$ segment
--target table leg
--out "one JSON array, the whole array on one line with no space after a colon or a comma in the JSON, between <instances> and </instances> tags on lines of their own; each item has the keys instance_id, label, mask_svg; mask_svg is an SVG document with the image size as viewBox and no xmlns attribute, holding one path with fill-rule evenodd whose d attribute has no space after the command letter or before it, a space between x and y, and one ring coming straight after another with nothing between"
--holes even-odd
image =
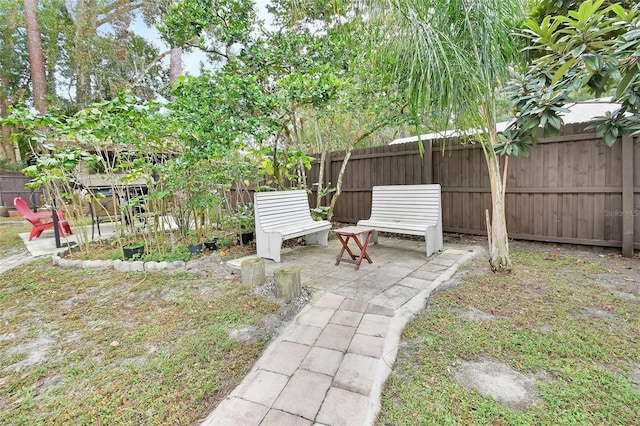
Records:
<instances>
[{"instance_id":1,"label":"table leg","mask_svg":"<svg viewBox=\"0 0 640 426\"><path fill-rule=\"evenodd\" d=\"M352 260L356 260L354 255L348 246L348 241L349 243L350 236L347 236L347 237L346 241L341 234L337 234L338 237L341 242L342 246L342 247L336 259L336 265L340 265L339 264L343 257L345 250L347 251L350 256Z\"/></svg>"},{"instance_id":2,"label":"table leg","mask_svg":"<svg viewBox=\"0 0 640 426\"><path fill-rule=\"evenodd\" d=\"M371 231L367 233L367 236L364 243L360 242L359 238L355 238L357 244L361 252L360 255L360 260L358 263L358 268L363 258L367 260L370 264L373 263L367 252L368 245L373 232Z\"/></svg>"}]
</instances>

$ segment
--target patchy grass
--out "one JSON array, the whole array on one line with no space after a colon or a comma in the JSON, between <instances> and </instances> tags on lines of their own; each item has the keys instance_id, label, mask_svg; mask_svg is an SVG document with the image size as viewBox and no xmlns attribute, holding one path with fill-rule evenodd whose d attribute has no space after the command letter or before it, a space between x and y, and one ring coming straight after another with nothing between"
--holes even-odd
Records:
<instances>
[{"instance_id":1,"label":"patchy grass","mask_svg":"<svg viewBox=\"0 0 640 426\"><path fill-rule=\"evenodd\" d=\"M379 425L447 424L474 425L605 424L634 425L640 417L640 266L636 260L523 244L513 251L514 272L510 274L487 273L486 259L477 259L457 281L456 285L436 291L430 299L427 308L407 326L398 358L383 394ZM463 361L491 360L504 363L522 373L536 377L541 399L538 404L522 412L513 411L497 401L466 389L456 382L454 373ZM488 321L465 319L459 314L472 308L494 316Z\"/></svg>"},{"instance_id":2,"label":"patchy grass","mask_svg":"<svg viewBox=\"0 0 640 426\"><path fill-rule=\"evenodd\" d=\"M31 226L23 220L20 220L16 218L0 218L0 257L4 257L9 256L18 252L24 248L24 244L18 234L28 232L31 230Z\"/></svg>"},{"instance_id":3,"label":"patchy grass","mask_svg":"<svg viewBox=\"0 0 640 426\"><path fill-rule=\"evenodd\" d=\"M203 419L242 379L260 354L268 339L263 320L278 309L277 305L260 296L253 295L236 281L231 282L211 276L206 277L184 273L121 273L109 270L66 270L50 266L50 260L46 259L16 268L2 275L0 293L0 424L25 425L52 424L108 424L129 425L152 424L193 424ZM256 331L246 340L230 338L230 331L244 328Z\"/></svg>"}]
</instances>

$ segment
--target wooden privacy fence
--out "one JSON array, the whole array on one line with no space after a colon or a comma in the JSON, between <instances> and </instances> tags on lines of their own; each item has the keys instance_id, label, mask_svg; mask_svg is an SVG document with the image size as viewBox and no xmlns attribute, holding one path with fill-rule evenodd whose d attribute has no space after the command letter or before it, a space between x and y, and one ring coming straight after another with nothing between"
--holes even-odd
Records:
<instances>
[{"instance_id":1,"label":"wooden privacy fence","mask_svg":"<svg viewBox=\"0 0 640 426\"><path fill-rule=\"evenodd\" d=\"M631 137L621 137L611 149L592 132L584 130L587 124L569 124L560 137L540 138L529 157L513 157L509 160L506 203L507 227L511 238L539 241L622 248L625 255L631 255L634 249L640 248L640 148ZM476 145L448 147L442 155L439 139L425 142L426 153L420 157L417 142L363 149L354 151L345 172L342 191L334 212L334 220L353 223L369 217L371 209L371 188L376 185L440 183L442 187L443 230L450 232L486 235L485 222L485 210L491 207L490 185L482 149ZM344 154L336 152L327 157L325 167L325 182L335 184ZM316 182L319 174L319 165L317 161L309 174L309 182Z\"/></svg>"},{"instance_id":2,"label":"wooden privacy fence","mask_svg":"<svg viewBox=\"0 0 640 426\"><path fill-rule=\"evenodd\" d=\"M30 207L40 207L40 202L41 190L33 190L25 188L25 184L29 182L32 179L19 173L2 172L4 173L0 173L0 204L10 210L14 209L13 201L15 197L20 197L26 201Z\"/></svg>"}]
</instances>

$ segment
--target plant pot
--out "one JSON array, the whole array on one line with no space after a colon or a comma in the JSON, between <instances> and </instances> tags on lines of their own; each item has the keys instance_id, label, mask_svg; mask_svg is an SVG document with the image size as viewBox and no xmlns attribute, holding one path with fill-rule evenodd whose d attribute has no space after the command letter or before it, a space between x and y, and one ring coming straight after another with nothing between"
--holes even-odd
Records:
<instances>
[{"instance_id":1,"label":"plant pot","mask_svg":"<svg viewBox=\"0 0 640 426\"><path fill-rule=\"evenodd\" d=\"M127 246L123 247L123 251L124 259L127 260L134 260L142 258L144 254L144 249L145 249L144 245L137 245L133 246Z\"/></svg>"},{"instance_id":2,"label":"plant pot","mask_svg":"<svg viewBox=\"0 0 640 426\"><path fill-rule=\"evenodd\" d=\"M200 254L203 250L203 245L201 244L190 244L189 247L189 253L192 254Z\"/></svg>"},{"instance_id":3,"label":"plant pot","mask_svg":"<svg viewBox=\"0 0 640 426\"><path fill-rule=\"evenodd\" d=\"M217 250L217 239L215 239L211 241L205 241L204 243L204 247L206 250L213 251Z\"/></svg>"},{"instance_id":4,"label":"plant pot","mask_svg":"<svg viewBox=\"0 0 640 426\"><path fill-rule=\"evenodd\" d=\"M240 234L239 235L239 240L243 246L244 245L249 244L254 238L254 232L252 231L248 232L244 232Z\"/></svg>"}]
</instances>

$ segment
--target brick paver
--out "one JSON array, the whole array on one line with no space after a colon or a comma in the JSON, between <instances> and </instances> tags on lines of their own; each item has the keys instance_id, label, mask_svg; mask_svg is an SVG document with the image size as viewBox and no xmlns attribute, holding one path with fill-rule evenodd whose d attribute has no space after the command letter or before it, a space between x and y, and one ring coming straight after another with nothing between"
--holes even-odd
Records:
<instances>
[{"instance_id":1,"label":"brick paver","mask_svg":"<svg viewBox=\"0 0 640 426\"><path fill-rule=\"evenodd\" d=\"M368 396L376 379L379 359L375 358L351 353L347 353L344 358L334 378L334 386L353 392L359 393L363 395Z\"/></svg>"},{"instance_id":2,"label":"brick paver","mask_svg":"<svg viewBox=\"0 0 640 426\"><path fill-rule=\"evenodd\" d=\"M284 341L277 345L272 352L270 352L262 362L260 368L273 372L288 375L292 375L306 356L310 349L310 346L298 344L298 343Z\"/></svg>"},{"instance_id":3,"label":"brick paver","mask_svg":"<svg viewBox=\"0 0 640 426\"><path fill-rule=\"evenodd\" d=\"M368 409L368 402L369 398L361 394L333 387L329 391L322 407L317 417L318 423L329 425L364 425Z\"/></svg>"},{"instance_id":4,"label":"brick paver","mask_svg":"<svg viewBox=\"0 0 640 426\"><path fill-rule=\"evenodd\" d=\"M332 377L327 375L306 370L299 369L295 372L287 385L280 394L273 407L292 414L298 415L310 420L314 419L324 400L327 391L331 385Z\"/></svg>"}]
</instances>

